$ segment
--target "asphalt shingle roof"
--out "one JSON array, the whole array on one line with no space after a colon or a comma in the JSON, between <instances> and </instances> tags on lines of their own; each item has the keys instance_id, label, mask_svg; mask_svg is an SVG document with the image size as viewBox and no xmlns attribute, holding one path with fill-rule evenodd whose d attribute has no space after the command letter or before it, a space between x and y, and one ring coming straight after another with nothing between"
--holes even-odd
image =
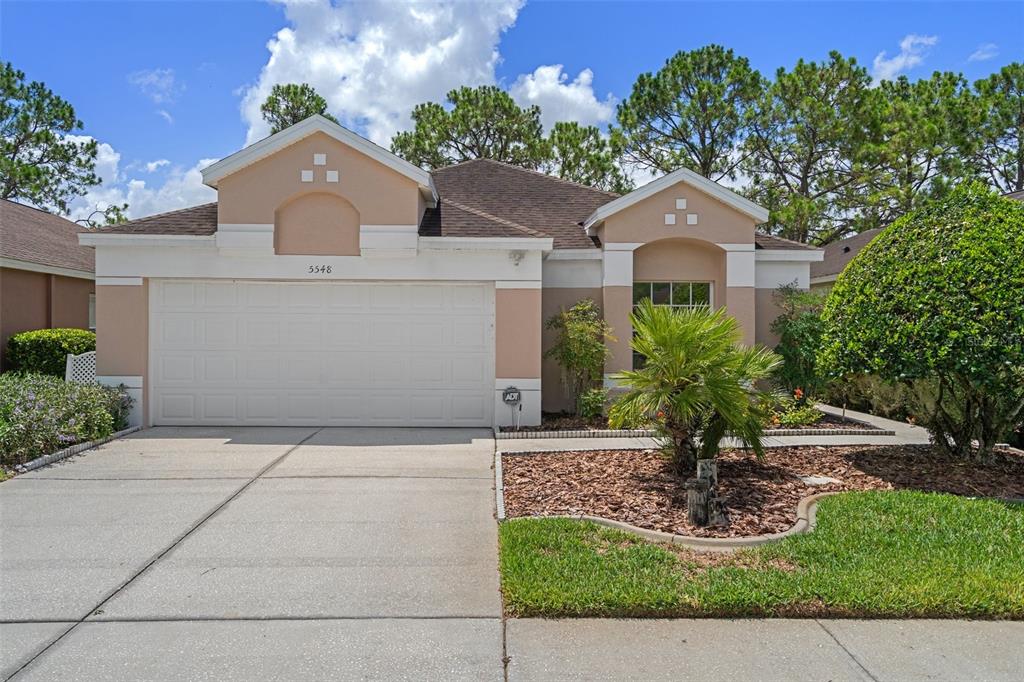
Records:
<instances>
[{"instance_id":1,"label":"asphalt shingle roof","mask_svg":"<svg viewBox=\"0 0 1024 682\"><path fill-rule=\"evenodd\" d=\"M594 240L586 234L582 224L597 208L617 198L617 194L596 189L534 171L487 159L476 159L433 171L432 176L440 198L439 206L426 209L419 230L422 236L455 237L549 237L553 239L554 248L597 248ZM140 234L213 235L217 224L217 204L212 203L139 219L101 230L110 233ZM756 234L755 247L763 249L803 250L814 247L773 236Z\"/></svg>"},{"instance_id":2,"label":"asphalt shingle roof","mask_svg":"<svg viewBox=\"0 0 1024 682\"><path fill-rule=\"evenodd\" d=\"M860 233L839 241L833 242L824 246L824 261L811 263L810 277L814 278L837 274L841 272L852 259L876 236L881 232L882 228L874 228Z\"/></svg>"},{"instance_id":3,"label":"asphalt shingle roof","mask_svg":"<svg viewBox=\"0 0 1024 682\"><path fill-rule=\"evenodd\" d=\"M95 269L94 262L95 254L92 248L79 245L78 234L83 231L83 227L62 217L8 200L0 200L0 256L25 262L92 273Z\"/></svg>"}]
</instances>

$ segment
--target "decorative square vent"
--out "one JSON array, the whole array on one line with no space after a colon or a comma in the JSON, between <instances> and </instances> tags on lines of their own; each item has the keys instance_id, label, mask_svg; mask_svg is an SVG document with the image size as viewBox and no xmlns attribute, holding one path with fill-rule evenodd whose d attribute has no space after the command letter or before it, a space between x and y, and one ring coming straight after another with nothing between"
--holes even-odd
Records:
<instances>
[{"instance_id":1,"label":"decorative square vent","mask_svg":"<svg viewBox=\"0 0 1024 682\"><path fill-rule=\"evenodd\" d=\"M664 216L665 225L676 225L676 215L673 213L666 213Z\"/></svg>"},{"instance_id":2,"label":"decorative square vent","mask_svg":"<svg viewBox=\"0 0 1024 682\"><path fill-rule=\"evenodd\" d=\"M687 225L697 225L698 221L698 215L693 213L689 213L691 214L687 214L686 219Z\"/></svg>"},{"instance_id":3,"label":"decorative square vent","mask_svg":"<svg viewBox=\"0 0 1024 682\"><path fill-rule=\"evenodd\" d=\"M677 198L675 201L676 210L685 210L687 207L687 200L684 198Z\"/></svg>"},{"instance_id":4,"label":"decorative square vent","mask_svg":"<svg viewBox=\"0 0 1024 682\"><path fill-rule=\"evenodd\" d=\"M313 162L314 166L322 166L326 165L326 153L314 153L313 158Z\"/></svg>"},{"instance_id":5,"label":"decorative square vent","mask_svg":"<svg viewBox=\"0 0 1024 682\"><path fill-rule=\"evenodd\" d=\"M339 183L339 171L335 170L327 170L326 173L326 182L331 183Z\"/></svg>"},{"instance_id":6,"label":"decorative square vent","mask_svg":"<svg viewBox=\"0 0 1024 682\"><path fill-rule=\"evenodd\" d=\"M301 181L305 183L309 183L313 182L314 176L313 170L301 170Z\"/></svg>"}]
</instances>

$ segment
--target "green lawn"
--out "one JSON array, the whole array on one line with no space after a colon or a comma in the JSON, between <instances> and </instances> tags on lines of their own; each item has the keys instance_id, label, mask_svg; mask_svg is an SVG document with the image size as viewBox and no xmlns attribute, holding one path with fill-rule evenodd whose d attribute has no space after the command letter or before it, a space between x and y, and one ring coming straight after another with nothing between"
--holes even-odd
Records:
<instances>
[{"instance_id":1,"label":"green lawn","mask_svg":"<svg viewBox=\"0 0 1024 682\"><path fill-rule=\"evenodd\" d=\"M502 585L508 614L516 616L832 616L1024 618L1024 506L988 500L971 500L949 495L905 491L848 493L824 499L818 506L818 525L813 532L731 555L708 555L652 544L629 534L566 519L516 519L503 523L500 530Z\"/></svg>"}]
</instances>

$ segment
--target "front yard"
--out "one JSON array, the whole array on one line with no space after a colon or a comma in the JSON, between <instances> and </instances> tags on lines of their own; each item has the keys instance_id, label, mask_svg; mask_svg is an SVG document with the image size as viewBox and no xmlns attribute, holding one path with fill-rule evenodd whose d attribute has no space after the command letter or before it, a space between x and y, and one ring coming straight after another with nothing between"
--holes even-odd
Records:
<instances>
[{"instance_id":1,"label":"front yard","mask_svg":"<svg viewBox=\"0 0 1024 682\"><path fill-rule=\"evenodd\" d=\"M507 614L524 617L718 617L767 616L1024 618L1024 505L904 490L843 493L820 501L815 531L733 554L696 552L675 546L653 544L626 533L568 519L520 518L503 523L500 530L502 586Z\"/></svg>"}]
</instances>

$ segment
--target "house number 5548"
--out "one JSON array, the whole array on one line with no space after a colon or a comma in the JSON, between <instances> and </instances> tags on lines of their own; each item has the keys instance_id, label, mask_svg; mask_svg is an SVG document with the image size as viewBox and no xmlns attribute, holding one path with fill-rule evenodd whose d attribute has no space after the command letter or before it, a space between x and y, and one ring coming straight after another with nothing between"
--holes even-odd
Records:
<instances>
[{"instance_id":1,"label":"house number 5548","mask_svg":"<svg viewBox=\"0 0 1024 682\"><path fill-rule=\"evenodd\" d=\"M332 274L332 266L328 265L309 265L308 268L308 274Z\"/></svg>"}]
</instances>

